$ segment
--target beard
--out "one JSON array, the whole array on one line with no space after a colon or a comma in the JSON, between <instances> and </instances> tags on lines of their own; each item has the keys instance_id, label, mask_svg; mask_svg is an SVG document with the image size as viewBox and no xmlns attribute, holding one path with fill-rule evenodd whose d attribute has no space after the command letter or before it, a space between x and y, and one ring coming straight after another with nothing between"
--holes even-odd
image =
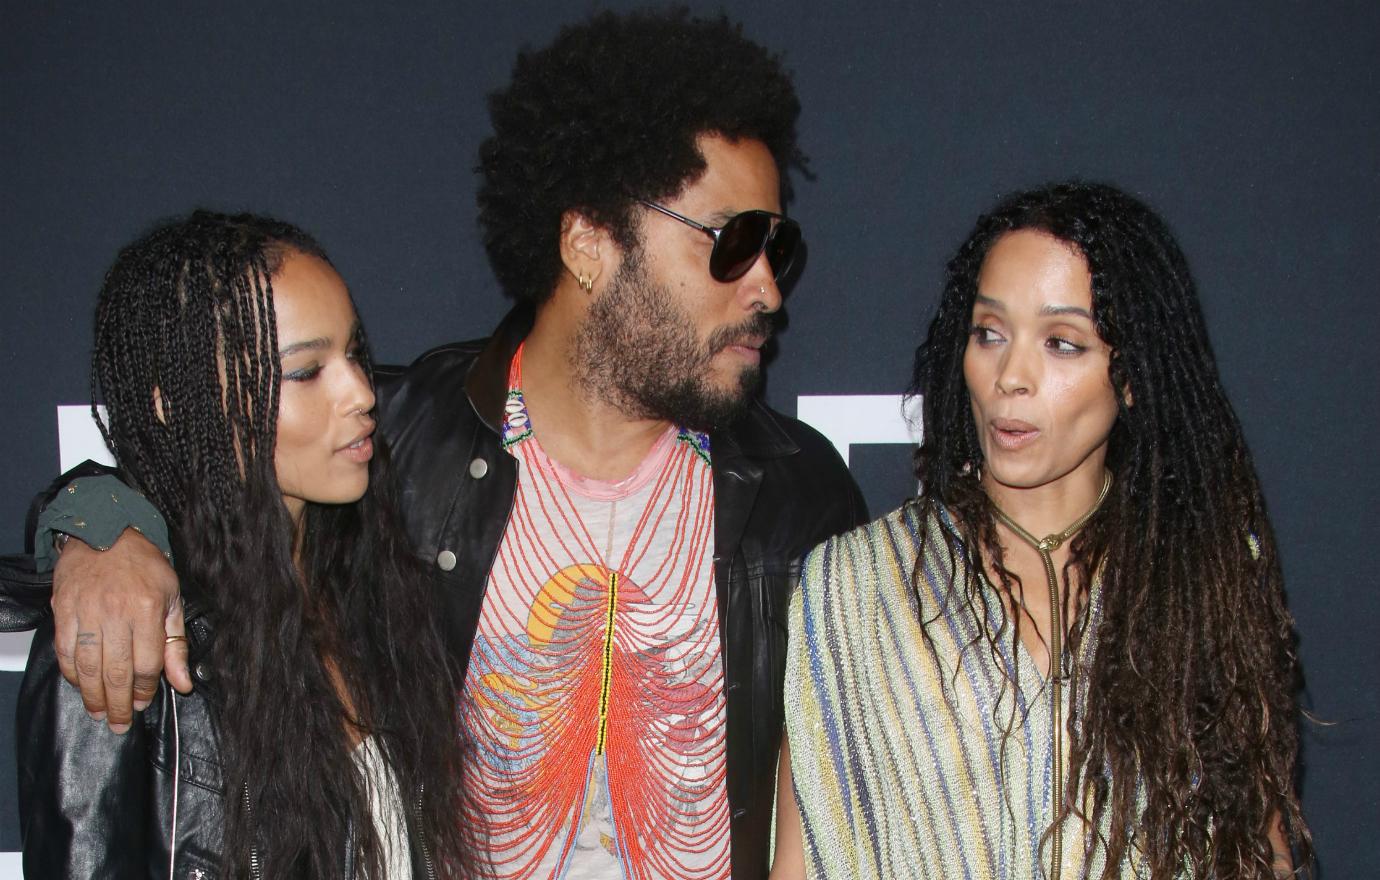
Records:
<instances>
[{"instance_id":1,"label":"beard","mask_svg":"<svg viewBox=\"0 0 1380 880\"><path fill-rule=\"evenodd\" d=\"M592 302L584 322L577 332L571 354L572 376L593 396L614 405L631 417L659 419L702 431L731 424L744 411L762 382L760 367L746 366L729 388L716 385L712 379L714 356L725 348L745 340L770 337L774 323L767 313L757 313L742 323L713 331L706 343L698 340L691 317L678 305L665 285L655 283L646 273L640 250L630 250L603 293Z\"/></svg>"}]
</instances>

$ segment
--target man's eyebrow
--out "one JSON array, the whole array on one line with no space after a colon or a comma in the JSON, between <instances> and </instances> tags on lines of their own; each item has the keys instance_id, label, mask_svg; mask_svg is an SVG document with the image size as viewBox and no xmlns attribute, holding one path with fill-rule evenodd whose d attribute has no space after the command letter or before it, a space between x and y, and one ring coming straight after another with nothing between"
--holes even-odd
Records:
<instances>
[{"instance_id":1,"label":"man's eyebrow","mask_svg":"<svg viewBox=\"0 0 1380 880\"><path fill-rule=\"evenodd\" d=\"M280 350L280 358L285 358L291 355L304 351L310 351L323 350L329 348L331 344L331 340L327 337L317 337L312 339L295 342Z\"/></svg>"}]
</instances>

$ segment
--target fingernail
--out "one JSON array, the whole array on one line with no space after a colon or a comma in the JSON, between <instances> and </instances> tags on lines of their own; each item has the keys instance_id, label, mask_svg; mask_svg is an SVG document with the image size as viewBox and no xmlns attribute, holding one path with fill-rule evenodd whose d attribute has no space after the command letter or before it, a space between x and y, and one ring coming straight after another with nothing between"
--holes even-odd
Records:
<instances>
[{"instance_id":1,"label":"fingernail","mask_svg":"<svg viewBox=\"0 0 1380 880\"><path fill-rule=\"evenodd\" d=\"M103 721L106 717L106 713L103 711L89 713L94 720Z\"/></svg>"},{"instance_id":2,"label":"fingernail","mask_svg":"<svg viewBox=\"0 0 1380 880\"><path fill-rule=\"evenodd\" d=\"M134 711L143 711L150 705L150 701L144 700L136 700L133 704Z\"/></svg>"},{"instance_id":3,"label":"fingernail","mask_svg":"<svg viewBox=\"0 0 1380 880\"><path fill-rule=\"evenodd\" d=\"M110 727L111 731L118 735L124 735L130 728L130 724L112 724Z\"/></svg>"}]
</instances>

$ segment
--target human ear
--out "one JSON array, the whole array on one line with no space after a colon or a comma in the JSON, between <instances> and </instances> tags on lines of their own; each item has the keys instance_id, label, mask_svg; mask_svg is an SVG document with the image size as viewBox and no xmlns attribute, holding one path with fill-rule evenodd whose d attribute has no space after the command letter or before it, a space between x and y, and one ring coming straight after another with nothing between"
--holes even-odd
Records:
<instances>
[{"instance_id":1,"label":"human ear","mask_svg":"<svg viewBox=\"0 0 1380 880\"><path fill-rule=\"evenodd\" d=\"M562 217L559 241L562 262L569 273L586 293L592 292L593 285L602 273L606 256L610 249L608 232L603 228L596 225L584 214L570 209Z\"/></svg>"},{"instance_id":2,"label":"human ear","mask_svg":"<svg viewBox=\"0 0 1380 880\"><path fill-rule=\"evenodd\" d=\"M1109 376L1115 392L1119 394L1121 401L1128 410L1132 408L1134 402L1130 380L1124 365L1120 361L1118 349L1111 349L1109 353Z\"/></svg>"}]
</instances>

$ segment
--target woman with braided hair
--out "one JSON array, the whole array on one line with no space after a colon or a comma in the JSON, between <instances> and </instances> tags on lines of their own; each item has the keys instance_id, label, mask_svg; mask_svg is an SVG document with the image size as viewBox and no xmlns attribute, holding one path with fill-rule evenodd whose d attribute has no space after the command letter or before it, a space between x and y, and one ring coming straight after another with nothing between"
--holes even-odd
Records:
<instances>
[{"instance_id":1,"label":"woman with braided hair","mask_svg":"<svg viewBox=\"0 0 1380 880\"><path fill-rule=\"evenodd\" d=\"M1163 221L1139 201L1109 186L1070 182L1016 194L982 217L948 266L942 300L915 361L914 392L923 394L924 440L916 458L921 495L887 517L824 544L810 555L791 611L775 877L1275 877L1308 862L1310 839L1295 792L1297 663L1274 539L1243 432L1221 387L1187 261Z\"/></svg>"},{"instance_id":2,"label":"woman with braided hair","mask_svg":"<svg viewBox=\"0 0 1380 880\"><path fill-rule=\"evenodd\" d=\"M88 720L77 691L62 681L53 647L51 619L37 633L17 712L25 874L46 877L427 878L456 875L460 859L456 677L432 616L437 601L426 573L413 559L390 493L386 448L374 446L374 397L368 351L349 293L317 242L290 225L262 217L198 212L154 230L122 251L103 284L96 319L92 393L107 407L101 429L132 492L109 476L79 480L58 493L109 492L124 504L150 503L166 516L166 537L143 530L170 554L181 581L196 690L183 696L165 682L123 736Z\"/></svg>"}]
</instances>

